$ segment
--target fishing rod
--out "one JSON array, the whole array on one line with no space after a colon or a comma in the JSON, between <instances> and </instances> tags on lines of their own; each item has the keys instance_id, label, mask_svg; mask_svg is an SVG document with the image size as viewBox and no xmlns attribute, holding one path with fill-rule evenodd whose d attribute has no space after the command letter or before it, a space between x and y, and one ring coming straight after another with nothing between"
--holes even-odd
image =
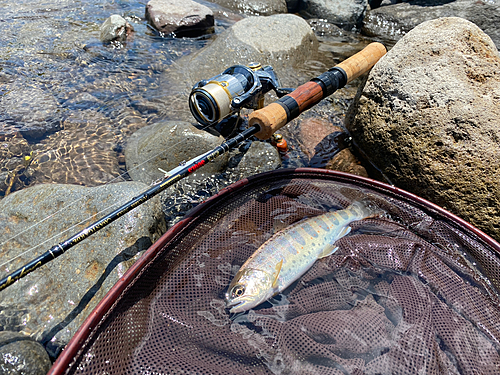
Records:
<instances>
[{"instance_id":1,"label":"fishing rod","mask_svg":"<svg viewBox=\"0 0 500 375\"><path fill-rule=\"evenodd\" d=\"M280 98L267 106L256 110L249 115L249 127L210 151L196 157L166 173L163 180L115 210L64 241L55 245L46 252L0 280L0 291L47 263L63 254L69 249L174 184L238 145L253 135L262 140L269 139L274 132L326 97L369 70L386 52L385 45L375 42L370 44L361 51L319 76L291 91L280 87L272 68L253 65L246 67L239 65L226 69L223 73L208 80L200 81L194 86L189 99L190 108L194 116L200 123L211 126L219 124L239 112L241 108L257 108L262 105L263 95L271 89L275 91Z\"/></svg>"}]
</instances>

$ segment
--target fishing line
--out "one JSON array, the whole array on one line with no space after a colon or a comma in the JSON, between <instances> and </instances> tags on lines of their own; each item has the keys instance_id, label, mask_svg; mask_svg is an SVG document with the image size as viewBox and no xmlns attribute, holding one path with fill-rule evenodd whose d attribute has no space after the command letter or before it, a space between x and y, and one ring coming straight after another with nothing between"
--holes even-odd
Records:
<instances>
[{"instance_id":1,"label":"fishing line","mask_svg":"<svg viewBox=\"0 0 500 375\"><path fill-rule=\"evenodd\" d=\"M104 213L108 211L115 206L122 204L121 202L115 202L115 203L92 215L88 217L83 219L79 222L45 240L37 245L10 259L0 265L2 267L7 264L22 256L27 254L33 251L40 246L50 241L55 240L59 236L67 232L80 225L84 225L87 222L99 215ZM13 239L25 232L29 229L35 226L41 224L45 220L56 214L52 214L45 218L41 221L27 229L19 233L15 236L10 239ZM8 240L0 244L1 246L11 240ZM75 203L82 199L81 197L80 199L75 201ZM104 184L100 186L105 186Z\"/></svg>"},{"instance_id":2,"label":"fishing line","mask_svg":"<svg viewBox=\"0 0 500 375\"><path fill-rule=\"evenodd\" d=\"M58 233L39 244L8 260L1 264L0 263L0 268L10 263L16 259L33 251L40 246L53 239L83 223L88 221L94 218L98 215L109 210L114 207L121 204L123 202L117 202L105 208L97 213L86 218L65 230ZM50 219L55 217L65 210L75 205L85 198L82 197L67 204L57 211L49 215L25 229L0 243L0 248L23 234L29 231ZM113 183L125 180L126 181L125 177L129 172L141 167L157 157L181 144L184 141L179 141L166 150L159 152L133 168L124 172L103 184L98 186L106 186ZM181 66L172 58L172 65L177 66L180 71ZM207 125L200 128L203 132L208 129L211 125ZM148 190L148 188L156 182L154 182L147 188L141 192L143 193ZM184 76L186 76L186 72L183 72ZM187 78L191 78L189 74Z\"/></svg>"},{"instance_id":3,"label":"fishing line","mask_svg":"<svg viewBox=\"0 0 500 375\"><path fill-rule=\"evenodd\" d=\"M140 205L213 160L252 136L265 140L269 138L279 129L308 109L351 81L371 69L374 65L386 52L385 46L381 43L373 42L361 51L326 72L304 84L269 105L251 113L248 122L249 127L215 148L186 162L168 172L164 179L105 216L80 231L64 241L55 245L44 253L0 280L0 291L64 253L71 248ZM207 125L211 125L211 121L207 121Z\"/></svg>"}]
</instances>

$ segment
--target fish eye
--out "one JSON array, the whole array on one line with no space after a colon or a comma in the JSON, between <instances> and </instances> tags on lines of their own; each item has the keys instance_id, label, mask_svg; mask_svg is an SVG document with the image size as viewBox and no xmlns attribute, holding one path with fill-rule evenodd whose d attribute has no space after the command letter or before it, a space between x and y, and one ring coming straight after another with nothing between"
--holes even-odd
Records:
<instances>
[{"instance_id":1,"label":"fish eye","mask_svg":"<svg viewBox=\"0 0 500 375\"><path fill-rule=\"evenodd\" d=\"M244 294L245 290L245 287L240 285L238 285L233 288L232 293L233 297L240 297Z\"/></svg>"}]
</instances>

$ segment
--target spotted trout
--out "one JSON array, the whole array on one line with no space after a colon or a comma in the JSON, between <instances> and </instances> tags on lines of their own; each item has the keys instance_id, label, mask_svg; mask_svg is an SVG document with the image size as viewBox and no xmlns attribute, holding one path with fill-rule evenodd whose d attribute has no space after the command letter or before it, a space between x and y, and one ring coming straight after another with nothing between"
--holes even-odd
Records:
<instances>
[{"instance_id":1,"label":"spotted trout","mask_svg":"<svg viewBox=\"0 0 500 375\"><path fill-rule=\"evenodd\" d=\"M336 241L349 233L351 229L349 223L382 214L381 210L366 200L355 202L345 209L325 213L318 216L301 220L276 233L257 249L255 253L242 265L232 281L226 294L226 305L232 313L246 311L258 305L284 290L307 271L317 260L332 254L339 248L334 246Z\"/></svg>"}]
</instances>

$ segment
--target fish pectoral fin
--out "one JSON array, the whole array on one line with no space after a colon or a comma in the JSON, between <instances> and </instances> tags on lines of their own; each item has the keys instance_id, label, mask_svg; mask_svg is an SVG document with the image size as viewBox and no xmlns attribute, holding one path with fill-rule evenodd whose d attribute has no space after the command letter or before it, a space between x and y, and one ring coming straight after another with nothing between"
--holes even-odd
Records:
<instances>
[{"instance_id":1,"label":"fish pectoral fin","mask_svg":"<svg viewBox=\"0 0 500 375\"><path fill-rule=\"evenodd\" d=\"M339 234L337 238L337 240L345 236L349 233L350 233L351 229L351 228L352 227L348 226L344 228L343 228L341 232Z\"/></svg>"},{"instance_id":2,"label":"fish pectoral fin","mask_svg":"<svg viewBox=\"0 0 500 375\"><path fill-rule=\"evenodd\" d=\"M336 252L338 248L338 246L334 246L334 244L330 244L332 245L327 245L319 255L318 258L319 259L329 256ZM337 240L343 237L349 233L350 233L352 227L348 226L342 229L342 230L337 237Z\"/></svg>"},{"instance_id":3,"label":"fish pectoral fin","mask_svg":"<svg viewBox=\"0 0 500 375\"><path fill-rule=\"evenodd\" d=\"M273 220L273 224L272 231L273 235L281 231L289 226L291 224L282 221L280 218L274 218Z\"/></svg>"},{"instance_id":4,"label":"fish pectoral fin","mask_svg":"<svg viewBox=\"0 0 500 375\"><path fill-rule=\"evenodd\" d=\"M319 254L318 259L320 259L326 257L333 254L333 253L337 251L338 247L338 246L329 245L324 248L324 250Z\"/></svg>"},{"instance_id":5,"label":"fish pectoral fin","mask_svg":"<svg viewBox=\"0 0 500 375\"><path fill-rule=\"evenodd\" d=\"M283 263L283 259L281 259L280 262L277 263L275 269L276 271L274 275L275 275L275 278L272 284L272 288L275 289L277 289L278 285L279 276Z\"/></svg>"}]
</instances>

